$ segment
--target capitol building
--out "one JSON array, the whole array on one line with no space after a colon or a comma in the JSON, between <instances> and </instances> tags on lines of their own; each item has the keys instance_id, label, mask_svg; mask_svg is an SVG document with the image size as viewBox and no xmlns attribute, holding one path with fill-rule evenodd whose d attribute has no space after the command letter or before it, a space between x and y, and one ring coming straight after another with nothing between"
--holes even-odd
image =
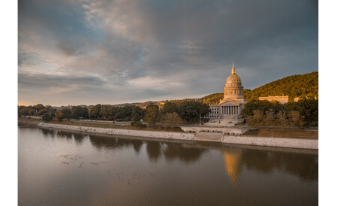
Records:
<instances>
[{"instance_id":1,"label":"capitol building","mask_svg":"<svg viewBox=\"0 0 345 206\"><path fill-rule=\"evenodd\" d=\"M230 76L227 78L224 89L224 97L220 102L218 105L210 105L210 109L211 111L208 116L211 119L222 119L237 120L241 119L241 111L244 107L247 102L243 97L243 88L242 83L240 78L236 73L235 68L233 63L232 71Z\"/></svg>"}]
</instances>

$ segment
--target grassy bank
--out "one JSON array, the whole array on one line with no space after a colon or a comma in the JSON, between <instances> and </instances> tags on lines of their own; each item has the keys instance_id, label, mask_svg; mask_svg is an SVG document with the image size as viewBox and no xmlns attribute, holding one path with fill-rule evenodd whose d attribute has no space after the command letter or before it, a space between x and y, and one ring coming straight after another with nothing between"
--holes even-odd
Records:
<instances>
[{"instance_id":1,"label":"grassy bank","mask_svg":"<svg viewBox=\"0 0 345 206\"><path fill-rule=\"evenodd\" d=\"M266 137L285 138L312 139L318 139L318 131L298 130L299 129L293 130L271 130L263 129L259 129L257 130L250 130L248 131L243 135L248 136Z\"/></svg>"}]
</instances>

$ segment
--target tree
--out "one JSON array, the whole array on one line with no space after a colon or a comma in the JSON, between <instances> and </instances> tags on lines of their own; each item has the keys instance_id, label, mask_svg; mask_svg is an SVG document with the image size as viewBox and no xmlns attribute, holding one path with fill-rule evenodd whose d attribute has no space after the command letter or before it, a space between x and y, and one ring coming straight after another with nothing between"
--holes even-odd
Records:
<instances>
[{"instance_id":1,"label":"tree","mask_svg":"<svg viewBox=\"0 0 345 206\"><path fill-rule=\"evenodd\" d=\"M65 115L62 113L58 112L55 116L56 120L61 121L65 118Z\"/></svg>"},{"instance_id":2,"label":"tree","mask_svg":"<svg viewBox=\"0 0 345 206\"><path fill-rule=\"evenodd\" d=\"M24 115L28 115L29 108L25 107L26 106L22 106L20 107L19 108L18 114L19 116Z\"/></svg>"},{"instance_id":3,"label":"tree","mask_svg":"<svg viewBox=\"0 0 345 206\"><path fill-rule=\"evenodd\" d=\"M96 119L100 117L101 107L101 105L99 104L96 105L91 107L89 113L89 117L92 119Z\"/></svg>"},{"instance_id":4,"label":"tree","mask_svg":"<svg viewBox=\"0 0 345 206\"><path fill-rule=\"evenodd\" d=\"M134 108L133 106L131 117L131 121L139 121L144 118L145 114L145 110L137 106L135 106Z\"/></svg>"},{"instance_id":5,"label":"tree","mask_svg":"<svg viewBox=\"0 0 345 206\"><path fill-rule=\"evenodd\" d=\"M262 125L262 123L264 120L264 113L260 110L254 110L252 116L249 116L247 121L249 126L251 126L257 128L257 127Z\"/></svg>"},{"instance_id":6,"label":"tree","mask_svg":"<svg viewBox=\"0 0 345 206\"><path fill-rule=\"evenodd\" d=\"M294 111L294 110L287 116L289 117L290 125L294 127L303 127L305 123L303 120L304 120L304 117L300 115L301 114L297 111Z\"/></svg>"},{"instance_id":7,"label":"tree","mask_svg":"<svg viewBox=\"0 0 345 206\"><path fill-rule=\"evenodd\" d=\"M40 109L37 114L38 116L39 114L39 116L49 112L48 109Z\"/></svg>"},{"instance_id":8,"label":"tree","mask_svg":"<svg viewBox=\"0 0 345 206\"><path fill-rule=\"evenodd\" d=\"M67 118L69 120L71 117L72 119L72 112L70 108L66 107L65 107L61 109L60 108L59 113L64 114L59 116L62 116L63 118Z\"/></svg>"},{"instance_id":9,"label":"tree","mask_svg":"<svg viewBox=\"0 0 345 206\"><path fill-rule=\"evenodd\" d=\"M171 113L178 112L178 107L175 103L171 102L167 102L164 106L162 110L162 113L163 115L167 113Z\"/></svg>"},{"instance_id":10,"label":"tree","mask_svg":"<svg viewBox=\"0 0 345 206\"><path fill-rule=\"evenodd\" d=\"M317 125L318 121L318 100L314 99L314 97L310 97L306 98L303 98L299 99L298 103L300 107L298 111L299 111L300 115L304 117L305 118L304 120L309 124L316 123Z\"/></svg>"},{"instance_id":11,"label":"tree","mask_svg":"<svg viewBox=\"0 0 345 206\"><path fill-rule=\"evenodd\" d=\"M164 115L162 115L161 121L162 123L171 124L182 124L183 122L182 120L176 112L172 112L174 113L167 113Z\"/></svg>"},{"instance_id":12,"label":"tree","mask_svg":"<svg viewBox=\"0 0 345 206\"><path fill-rule=\"evenodd\" d=\"M147 124L154 125L159 119L159 115L160 117L159 111L159 107L156 105L148 105L146 108L145 120L149 123Z\"/></svg>"},{"instance_id":13,"label":"tree","mask_svg":"<svg viewBox=\"0 0 345 206\"><path fill-rule=\"evenodd\" d=\"M36 110L34 109L29 109L28 111L28 115L32 115L31 116L35 114L36 112Z\"/></svg>"},{"instance_id":14,"label":"tree","mask_svg":"<svg viewBox=\"0 0 345 206\"><path fill-rule=\"evenodd\" d=\"M241 113L242 117L246 118L254 115L253 111L256 110L258 110L264 113L267 111L271 111L270 110L272 107L272 103L266 100L262 101L258 100L252 100L248 102L247 103L243 109L242 109Z\"/></svg>"},{"instance_id":15,"label":"tree","mask_svg":"<svg viewBox=\"0 0 345 206\"><path fill-rule=\"evenodd\" d=\"M37 111L42 110L40 109L44 109L46 108L42 105L44 104L37 104L33 106L33 109L37 109Z\"/></svg>"},{"instance_id":16,"label":"tree","mask_svg":"<svg viewBox=\"0 0 345 206\"><path fill-rule=\"evenodd\" d=\"M86 107L77 106L73 106L71 110L71 113L72 117L77 119L80 118L88 118L88 111Z\"/></svg>"},{"instance_id":17,"label":"tree","mask_svg":"<svg viewBox=\"0 0 345 206\"><path fill-rule=\"evenodd\" d=\"M54 118L54 113L50 112L46 113L44 113L42 117L42 120L46 122L52 121Z\"/></svg>"},{"instance_id":18,"label":"tree","mask_svg":"<svg viewBox=\"0 0 345 206\"><path fill-rule=\"evenodd\" d=\"M287 124L287 117L286 112L282 111L279 111L277 115L278 123L278 124L282 126L286 126Z\"/></svg>"},{"instance_id":19,"label":"tree","mask_svg":"<svg viewBox=\"0 0 345 206\"><path fill-rule=\"evenodd\" d=\"M183 101L178 107L178 115L184 120L190 122L198 120L201 117L199 116L203 116L209 113L210 112L209 105L204 104L204 103L192 101Z\"/></svg>"}]
</instances>

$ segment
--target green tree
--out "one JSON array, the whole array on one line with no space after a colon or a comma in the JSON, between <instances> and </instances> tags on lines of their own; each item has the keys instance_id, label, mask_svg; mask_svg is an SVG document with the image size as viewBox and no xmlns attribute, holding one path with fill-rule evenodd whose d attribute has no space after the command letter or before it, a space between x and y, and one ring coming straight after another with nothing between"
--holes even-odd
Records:
<instances>
[{"instance_id":1,"label":"green tree","mask_svg":"<svg viewBox=\"0 0 345 206\"><path fill-rule=\"evenodd\" d=\"M203 116L209 113L210 112L209 105L200 102L192 101L183 101L178 107L178 115L184 120L188 122L190 122L198 120L201 117L199 116Z\"/></svg>"},{"instance_id":2,"label":"green tree","mask_svg":"<svg viewBox=\"0 0 345 206\"><path fill-rule=\"evenodd\" d=\"M100 113L101 111L101 105L99 104L96 105L91 107L89 113L89 117L92 119L97 119L101 117Z\"/></svg>"},{"instance_id":3,"label":"green tree","mask_svg":"<svg viewBox=\"0 0 345 206\"><path fill-rule=\"evenodd\" d=\"M49 112L45 113L44 113L42 117L42 120L46 122L52 121L53 120L55 115L53 114L55 113Z\"/></svg>"},{"instance_id":4,"label":"green tree","mask_svg":"<svg viewBox=\"0 0 345 206\"><path fill-rule=\"evenodd\" d=\"M163 108L161 112L162 112L163 115L167 113L169 113L178 112L178 108L177 104L176 104L172 102L168 102L166 103L165 103Z\"/></svg>"},{"instance_id":5,"label":"green tree","mask_svg":"<svg viewBox=\"0 0 345 206\"><path fill-rule=\"evenodd\" d=\"M88 118L88 111L86 107L77 106L73 106L71 110L71 113L72 117L77 119L82 118Z\"/></svg>"},{"instance_id":6,"label":"green tree","mask_svg":"<svg viewBox=\"0 0 345 206\"><path fill-rule=\"evenodd\" d=\"M317 100L312 97L307 98L303 98L299 99L298 103L300 107L298 111L299 111L300 115L304 117L304 119L309 125L314 124L318 125L318 100Z\"/></svg>"},{"instance_id":7,"label":"green tree","mask_svg":"<svg viewBox=\"0 0 345 206\"><path fill-rule=\"evenodd\" d=\"M131 117L131 121L139 121L144 118L145 114L145 110L137 106L135 106L134 108L133 106Z\"/></svg>"},{"instance_id":8,"label":"green tree","mask_svg":"<svg viewBox=\"0 0 345 206\"><path fill-rule=\"evenodd\" d=\"M247 103L243 109L242 109L241 113L242 117L246 118L254 115L253 111L256 110L258 110L262 112L262 113L266 113L266 112L271 110L272 108L273 110L273 104L266 100L262 101L258 100L252 100L248 102Z\"/></svg>"}]
</instances>

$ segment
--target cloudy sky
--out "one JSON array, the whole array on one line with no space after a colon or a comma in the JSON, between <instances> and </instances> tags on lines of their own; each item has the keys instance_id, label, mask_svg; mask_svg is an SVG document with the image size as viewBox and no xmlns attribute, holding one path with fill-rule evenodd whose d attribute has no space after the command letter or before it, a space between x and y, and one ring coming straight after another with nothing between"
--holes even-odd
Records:
<instances>
[{"instance_id":1,"label":"cloudy sky","mask_svg":"<svg viewBox=\"0 0 345 206\"><path fill-rule=\"evenodd\" d=\"M231 62L235 61L236 72L241 77L244 88L252 89L285 76L307 73L318 70L318 0L184 0L43 0L19 0L18 45L18 104L23 105L42 103L56 106L72 104L109 104L155 100L180 99L190 97L198 97L217 92L222 92L226 78L231 72Z\"/></svg>"}]
</instances>

